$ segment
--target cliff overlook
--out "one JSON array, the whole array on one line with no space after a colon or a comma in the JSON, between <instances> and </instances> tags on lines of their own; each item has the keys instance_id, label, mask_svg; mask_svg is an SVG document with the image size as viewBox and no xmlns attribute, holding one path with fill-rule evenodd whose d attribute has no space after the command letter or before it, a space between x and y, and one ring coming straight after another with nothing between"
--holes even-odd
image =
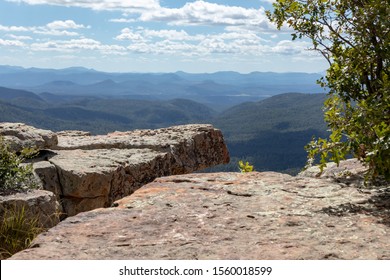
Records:
<instances>
[{"instance_id":1,"label":"cliff overlook","mask_svg":"<svg viewBox=\"0 0 390 280\"><path fill-rule=\"evenodd\" d=\"M184 174L211 165L228 161L228 154L220 131L205 125L182 126L156 130L125 132L118 132L103 136L90 136L81 132L65 132L55 134L49 131L25 133L29 130L21 124L6 124L15 127L19 134L2 132L18 144L29 143L33 134L39 137L42 151L40 160L34 163L35 169L45 186L50 186L70 217L37 237L29 248L14 255L11 259L390 259L390 186L386 185L369 188L364 186L362 177L365 167L355 160L344 161L338 167L330 164L320 177L315 167L295 177L275 172Z\"/></svg>"}]
</instances>

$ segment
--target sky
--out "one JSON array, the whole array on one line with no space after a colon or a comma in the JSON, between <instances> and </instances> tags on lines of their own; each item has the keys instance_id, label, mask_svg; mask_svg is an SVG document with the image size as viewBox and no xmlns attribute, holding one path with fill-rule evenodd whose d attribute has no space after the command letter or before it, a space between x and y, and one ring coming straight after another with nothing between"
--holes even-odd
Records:
<instances>
[{"instance_id":1,"label":"sky","mask_svg":"<svg viewBox=\"0 0 390 280\"><path fill-rule=\"evenodd\" d=\"M313 51L308 50L310 43L303 40L291 41L291 30L284 28L280 32L267 18L264 11L272 9L272 0L195 0L191 1L177 0L0 0L0 65L46 68L62 68L78 66L109 72L170 72L183 71L193 73L207 73L221 71L234 71L245 73L256 71L265 72L307 72L312 73L324 71L327 67L323 58Z\"/></svg>"}]
</instances>

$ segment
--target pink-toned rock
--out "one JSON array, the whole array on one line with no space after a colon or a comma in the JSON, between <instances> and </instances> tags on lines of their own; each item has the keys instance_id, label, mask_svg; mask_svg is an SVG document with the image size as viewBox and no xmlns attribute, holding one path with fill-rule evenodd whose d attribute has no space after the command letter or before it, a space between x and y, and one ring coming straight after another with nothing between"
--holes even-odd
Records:
<instances>
[{"instance_id":1,"label":"pink-toned rock","mask_svg":"<svg viewBox=\"0 0 390 280\"><path fill-rule=\"evenodd\" d=\"M322 178L296 177L272 172L260 173L243 173L193 174L160 178L138 190L133 194L116 202L117 207L95 210L78 214L63 221L58 225L35 239L31 248L16 254L10 259L390 259L390 186L370 190L346 187Z\"/></svg>"},{"instance_id":2,"label":"pink-toned rock","mask_svg":"<svg viewBox=\"0 0 390 280\"><path fill-rule=\"evenodd\" d=\"M105 135L91 136L84 132L74 131L58 133L58 144L56 148L42 154L43 161L34 164L35 172L41 180L43 188L54 192L62 204L64 212L71 216L83 211L88 211L96 208L110 206L112 202L134 192L135 190L161 176L180 174L185 174L229 161L229 154L221 132L210 125L184 125L154 130L139 130L127 132L116 132Z\"/></svg>"}]
</instances>

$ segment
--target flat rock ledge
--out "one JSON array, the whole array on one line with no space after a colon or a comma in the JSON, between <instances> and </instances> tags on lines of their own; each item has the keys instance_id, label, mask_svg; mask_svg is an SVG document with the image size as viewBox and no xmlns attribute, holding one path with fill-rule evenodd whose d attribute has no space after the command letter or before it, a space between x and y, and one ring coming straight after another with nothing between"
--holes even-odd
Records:
<instances>
[{"instance_id":1,"label":"flat rock ledge","mask_svg":"<svg viewBox=\"0 0 390 280\"><path fill-rule=\"evenodd\" d=\"M153 181L156 177L189 173L212 166L229 162L229 154L220 130L214 128L210 125L185 125L153 130L138 130L127 132L116 132L105 135L91 136L88 132L74 131L64 131L59 133L38 129L24 124L0 123L0 133L12 146L16 150L26 147L36 146L40 151L40 156L33 162L34 170L38 177L43 189L53 192L61 205L61 211L68 216L102 207L108 207L116 200L129 195L142 186Z\"/></svg>"},{"instance_id":2,"label":"flat rock ledge","mask_svg":"<svg viewBox=\"0 0 390 280\"><path fill-rule=\"evenodd\" d=\"M132 194L115 202L114 207L84 212L66 219L53 228L37 237L34 241L31 248L15 254L11 259L200 259L290 259L294 260L311 259L390 259L390 186L373 189L362 189L333 182L323 178L295 177L283 174L270 172L259 173L255 172L246 174L234 173L194 174L159 178L136 191Z\"/></svg>"}]
</instances>

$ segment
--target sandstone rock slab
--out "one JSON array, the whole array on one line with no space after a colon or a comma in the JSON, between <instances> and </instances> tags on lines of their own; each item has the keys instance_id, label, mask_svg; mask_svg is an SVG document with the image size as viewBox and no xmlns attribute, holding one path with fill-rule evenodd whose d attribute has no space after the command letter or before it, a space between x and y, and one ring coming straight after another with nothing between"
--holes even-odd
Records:
<instances>
[{"instance_id":1,"label":"sandstone rock slab","mask_svg":"<svg viewBox=\"0 0 390 280\"><path fill-rule=\"evenodd\" d=\"M390 259L390 187L372 190L361 190L352 187L348 187L323 179L304 177L292 177L288 175L270 172L262 173L253 172L245 174L234 173L194 174L159 178L129 196L115 202L116 207L95 210L70 217L34 240L32 247L15 255L10 259Z\"/></svg>"},{"instance_id":2,"label":"sandstone rock slab","mask_svg":"<svg viewBox=\"0 0 390 280\"><path fill-rule=\"evenodd\" d=\"M179 174L184 174L203 169L215 165L229 162L229 154L221 132L210 125L184 125L154 130L139 130L127 132L116 132L105 135L92 136L84 132L76 131L62 132L58 134L58 144L55 149L41 153L40 161L34 163L35 172L41 180L43 188L54 192L61 203L64 211L67 215L71 215L101 207L108 207L116 200L132 193L137 189L158 177Z\"/></svg>"},{"instance_id":3,"label":"sandstone rock slab","mask_svg":"<svg viewBox=\"0 0 390 280\"><path fill-rule=\"evenodd\" d=\"M18 151L26 147L34 147L38 149L51 149L56 147L58 142L57 135L53 132L49 130L38 129L34 127L26 125L22 123L0 123L0 135L4 137L5 141L9 144L12 150Z\"/></svg>"}]
</instances>

